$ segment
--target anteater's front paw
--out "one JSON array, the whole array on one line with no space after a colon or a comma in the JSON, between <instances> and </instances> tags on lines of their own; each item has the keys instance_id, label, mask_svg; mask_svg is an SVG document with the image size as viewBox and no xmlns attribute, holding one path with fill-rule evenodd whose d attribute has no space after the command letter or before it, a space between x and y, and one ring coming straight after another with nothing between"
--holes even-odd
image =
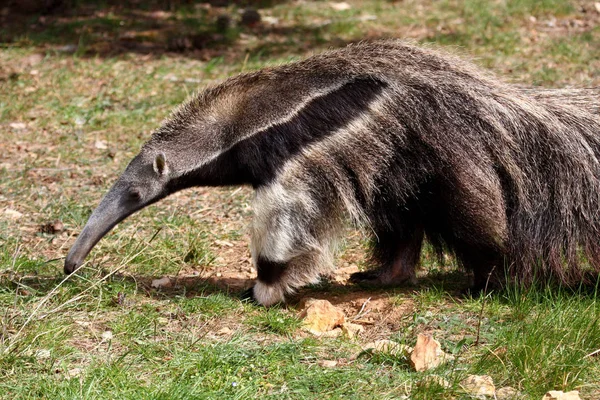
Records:
<instances>
[{"instance_id":1,"label":"anteater's front paw","mask_svg":"<svg viewBox=\"0 0 600 400\"><path fill-rule=\"evenodd\" d=\"M247 302L268 307L285 301L284 290L281 285L267 285L259 281L253 287L245 291L241 295L241 299Z\"/></svg>"}]
</instances>

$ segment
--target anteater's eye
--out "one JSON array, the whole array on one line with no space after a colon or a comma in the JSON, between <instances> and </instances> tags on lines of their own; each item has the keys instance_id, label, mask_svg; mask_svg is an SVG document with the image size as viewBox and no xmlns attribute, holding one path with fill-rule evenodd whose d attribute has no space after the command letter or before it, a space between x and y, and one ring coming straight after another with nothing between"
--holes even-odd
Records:
<instances>
[{"instance_id":1,"label":"anteater's eye","mask_svg":"<svg viewBox=\"0 0 600 400\"><path fill-rule=\"evenodd\" d=\"M142 196L140 191L136 188L131 188L133 189L129 189L129 198L132 200L140 200Z\"/></svg>"}]
</instances>

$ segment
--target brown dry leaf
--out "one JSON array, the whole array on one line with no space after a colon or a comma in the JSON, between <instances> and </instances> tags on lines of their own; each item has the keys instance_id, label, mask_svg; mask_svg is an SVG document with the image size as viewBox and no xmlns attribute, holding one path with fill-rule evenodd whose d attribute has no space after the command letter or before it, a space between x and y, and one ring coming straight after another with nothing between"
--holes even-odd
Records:
<instances>
[{"instance_id":1,"label":"brown dry leaf","mask_svg":"<svg viewBox=\"0 0 600 400\"><path fill-rule=\"evenodd\" d=\"M432 335L426 334L419 334L418 337L417 342L410 358L412 367L417 371L424 371L438 366L445 362L452 360L454 357L446 353L442 350L439 342L432 337Z\"/></svg>"},{"instance_id":2,"label":"brown dry leaf","mask_svg":"<svg viewBox=\"0 0 600 400\"><path fill-rule=\"evenodd\" d=\"M494 396L495 392L495 386L493 380L490 376L486 375L470 375L459 383L464 391L470 395L477 396Z\"/></svg>"},{"instance_id":3,"label":"brown dry leaf","mask_svg":"<svg viewBox=\"0 0 600 400\"><path fill-rule=\"evenodd\" d=\"M313 334L320 335L341 326L345 323L345 316L342 310L332 305L329 301L325 300L308 299L305 303L305 307L299 317L303 319L303 329Z\"/></svg>"}]
</instances>

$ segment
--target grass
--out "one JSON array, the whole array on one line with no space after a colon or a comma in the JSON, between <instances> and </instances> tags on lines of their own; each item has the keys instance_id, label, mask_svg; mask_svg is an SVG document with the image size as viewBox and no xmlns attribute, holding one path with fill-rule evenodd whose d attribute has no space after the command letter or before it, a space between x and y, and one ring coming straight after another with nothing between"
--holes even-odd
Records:
<instances>
[{"instance_id":1,"label":"grass","mask_svg":"<svg viewBox=\"0 0 600 400\"><path fill-rule=\"evenodd\" d=\"M302 290L288 306L265 309L241 302L237 297L255 275L248 248L251 192L248 188L195 189L179 193L123 222L99 243L81 272L64 280L61 260L104 192L170 110L199 88L237 73L304 57L315 51L362 39L395 36L438 45L471 58L517 84L552 86L600 86L598 15L592 7L564 0L453 1L385 1L349 2L351 9L338 11L327 2L266 2L259 12L278 21L255 29L235 26L221 38L215 36L214 18L222 12L237 18L238 7L202 8L177 4L159 13L155 2L135 11L106 2L95 8L83 1L63 18L31 16L5 19L0 30L0 218L0 398L367 398L466 399L459 382L468 374L489 374L498 387L513 386L526 398L539 399L547 389L580 390L584 399L600 398L600 365L593 353L600 348L600 301L598 293L541 287L525 290L516 286L480 299L459 295L466 280L448 258L441 266L427 250L422 261L425 270L419 287L373 290L343 285L343 273L322 284ZM309 296L326 298L343 308L348 318L365 326L359 338L314 338L300 329L297 302ZM412 346L421 332L431 332L456 359L428 373L414 373L403 358L362 353L363 344L386 338ZM364 266L365 237L349 231L338 261L340 271ZM209 35L205 47L173 52L168 42L174 37ZM59 220L65 227L54 233L42 233L39 226ZM172 287L152 288L153 279L171 276ZM444 377L451 387L441 388L430 376ZM335 368L323 366L322 360L337 361Z\"/></svg>"}]
</instances>

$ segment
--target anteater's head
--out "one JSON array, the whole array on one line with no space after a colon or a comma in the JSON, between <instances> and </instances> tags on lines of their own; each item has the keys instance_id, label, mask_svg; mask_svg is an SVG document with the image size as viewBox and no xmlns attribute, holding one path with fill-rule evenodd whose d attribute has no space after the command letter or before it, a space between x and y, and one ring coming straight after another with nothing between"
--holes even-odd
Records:
<instances>
[{"instance_id":1,"label":"anteater's head","mask_svg":"<svg viewBox=\"0 0 600 400\"><path fill-rule=\"evenodd\" d=\"M135 212L183 188L203 184L219 184L220 174L212 174L213 180L207 178L215 168L214 163L223 148L222 131L215 121L214 114L203 96L198 96L181 107L156 131L151 139L142 148L140 152L129 164L93 212L66 258L64 268L65 273L69 274L79 268L88 254L96 244L101 239L118 223Z\"/></svg>"},{"instance_id":2,"label":"anteater's head","mask_svg":"<svg viewBox=\"0 0 600 400\"><path fill-rule=\"evenodd\" d=\"M80 266L87 255L99 240L111 230L118 223L136 211L169 195L170 168L169 162L164 153L148 154L142 152L132 160L124 172L115 183L92 214L80 235L66 257L64 268L66 274L72 273Z\"/></svg>"}]
</instances>

